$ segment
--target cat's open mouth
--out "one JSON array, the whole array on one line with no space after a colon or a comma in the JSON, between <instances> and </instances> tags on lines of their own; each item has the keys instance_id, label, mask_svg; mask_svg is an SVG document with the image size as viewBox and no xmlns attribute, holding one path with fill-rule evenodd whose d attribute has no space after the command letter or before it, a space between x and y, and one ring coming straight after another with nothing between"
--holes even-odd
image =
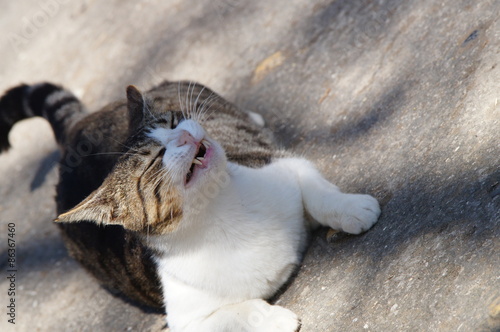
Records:
<instances>
[{"instance_id":1,"label":"cat's open mouth","mask_svg":"<svg viewBox=\"0 0 500 332\"><path fill-rule=\"evenodd\" d=\"M203 139L200 143L196 152L195 156L189 169L186 175L185 185L186 184L187 185L192 179L195 174L196 169L201 168L206 168L207 166L207 162L205 159L207 155L207 152L210 147L210 143L205 139Z\"/></svg>"}]
</instances>

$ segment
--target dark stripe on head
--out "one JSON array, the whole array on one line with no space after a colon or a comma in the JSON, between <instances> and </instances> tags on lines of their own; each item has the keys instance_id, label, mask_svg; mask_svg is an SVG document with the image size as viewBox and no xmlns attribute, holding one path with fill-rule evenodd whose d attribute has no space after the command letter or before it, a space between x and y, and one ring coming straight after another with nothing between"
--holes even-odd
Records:
<instances>
[{"instance_id":1,"label":"dark stripe on head","mask_svg":"<svg viewBox=\"0 0 500 332\"><path fill-rule=\"evenodd\" d=\"M163 186L163 178L160 178L160 179L154 189L154 195L156 202L156 212L158 221L161 220L162 216L161 210L162 198L160 191ZM154 182L157 179L153 179Z\"/></svg>"},{"instance_id":2,"label":"dark stripe on head","mask_svg":"<svg viewBox=\"0 0 500 332\"><path fill-rule=\"evenodd\" d=\"M143 214L145 217L145 223L143 227L148 225L149 223L149 217L146 200L142 186L142 182L144 178L146 173L157 163L157 158L153 158L142 173L137 182L136 189L142 205ZM162 149L159 155L165 150L163 149Z\"/></svg>"},{"instance_id":3,"label":"dark stripe on head","mask_svg":"<svg viewBox=\"0 0 500 332\"><path fill-rule=\"evenodd\" d=\"M145 222L142 226L141 224L142 227L147 226L149 218L146 206L145 198L143 194L142 188L141 182L142 184L142 179L143 177L142 176L138 179L136 187L137 194L139 197L141 203L143 214L145 218Z\"/></svg>"}]
</instances>

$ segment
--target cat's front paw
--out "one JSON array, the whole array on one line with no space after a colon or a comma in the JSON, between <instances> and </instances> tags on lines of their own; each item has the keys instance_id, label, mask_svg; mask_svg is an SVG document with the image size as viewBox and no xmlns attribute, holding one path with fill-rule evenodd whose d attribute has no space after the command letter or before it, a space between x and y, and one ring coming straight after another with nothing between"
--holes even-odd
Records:
<instances>
[{"instance_id":1,"label":"cat's front paw","mask_svg":"<svg viewBox=\"0 0 500 332\"><path fill-rule=\"evenodd\" d=\"M250 331L261 332L295 332L300 330L300 321L295 313L283 307L275 305L264 304L261 302L256 306L256 310L249 315L248 324L251 328Z\"/></svg>"},{"instance_id":2,"label":"cat's front paw","mask_svg":"<svg viewBox=\"0 0 500 332\"><path fill-rule=\"evenodd\" d=\"M351 194L346 194L345 199L339 221L341 230L347 233L354 234L359 234L371 228L376 222L381 212L378 201L373 197L369 195Z\"/></svg>"}]
</instances>

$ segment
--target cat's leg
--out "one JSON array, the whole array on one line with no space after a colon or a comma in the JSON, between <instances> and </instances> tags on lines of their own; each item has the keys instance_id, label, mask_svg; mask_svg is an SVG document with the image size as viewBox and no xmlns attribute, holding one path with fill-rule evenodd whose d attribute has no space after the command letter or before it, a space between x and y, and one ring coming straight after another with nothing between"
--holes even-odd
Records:
<instances>
[{"instance_id":1,"label":"cat's leg","mask_svg":"<svg viewBox=\"0 0 500 332\"><path fill-rule=\"evenodd\" d=\"M302 195L304 207L309 214L320 224L338 230L353 234L358 234L369 229L377 220L381 212L378 201L370 195L342 193L337 187L325 179L314 166L313 164L306 160L292 158L282 160L287 163L288 168L292 170L296 173Z\"/></svg>"},{"instance_id":2,"label":"cat's leg","mask_svg":"<svg viewBox=\"0 0 500 332\"><path fill-rule=\"evenodd\" d=\"M166 303L167 319L171 332L293 332L298 331L300 324L296 315L291 311L280 306L272 305L260 299L243 300L240 302L213 294L188 285L163 274L163 284Z\"/></svg>"},{"instance_id":3,"label":"cat's leg","mask_svg":"<svg viewBox=\"0 0 500 332\"><path fill-rule=\"evenodd\" d=\"M194 313L188 311L181 313L167 313L167 322L171 329L171 332L198 332L202 331L211 332L294 332L298 331L300 327L300 323L296 315L291 311L285 308L275 305L271 305L263 300L259 299L254 299L235 304L226 305L209 312L203 314L199 311Z\"/></svg>"},{"instance_id":4,"label":"cat's leg","mask_svg":"<svg viewBox=\"0 0 500 332\"><path fill-rule=\"evenodd\" d=\"M300 323L296 315L291 311L285 308L275 305L271 305L260 299L254 299L245 301L241 303L223 306L206 317L203 317L197 320L192 320L181 332L197 332L201 331L214 332L294 332L298 331L300 327Z\"/></svg>"}]
</instances>

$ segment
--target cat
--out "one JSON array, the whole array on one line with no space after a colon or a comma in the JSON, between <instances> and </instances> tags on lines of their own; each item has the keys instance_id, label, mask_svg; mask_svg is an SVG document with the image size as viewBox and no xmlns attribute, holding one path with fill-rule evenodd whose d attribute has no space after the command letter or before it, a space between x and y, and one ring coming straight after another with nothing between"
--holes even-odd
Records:
<instances>
[{"instance_id":1,"label":"cat","mask_svg":"<svg viewBox=\"0 0 500 332\"><path fill-rule=\"evenodd\" d=\"M300 321L292 311L267 302L287 281L300 264L310 230L322 226L353 234L368 230L378 219L381 211L377 200L369 195L345 194L323 177L311 162L278 148L269 130L264 128L256 115L243 112L206 87L192 82L165 82L144 93L132 85L127 88L127 99L114 103L95 113L88 113L82 104L71 92L51 83L18 86L7 91L0 101L0 150L9 149L8 133L17 120L40 115L49 121L62 151L59 183L57 187L57 223L70 253L109 289L119 292L131 300L156 308L166 307L168 326L172 332L249 331L261 332L274 331L292 332L300 329Z\"/></svg>"}]
</instances>

